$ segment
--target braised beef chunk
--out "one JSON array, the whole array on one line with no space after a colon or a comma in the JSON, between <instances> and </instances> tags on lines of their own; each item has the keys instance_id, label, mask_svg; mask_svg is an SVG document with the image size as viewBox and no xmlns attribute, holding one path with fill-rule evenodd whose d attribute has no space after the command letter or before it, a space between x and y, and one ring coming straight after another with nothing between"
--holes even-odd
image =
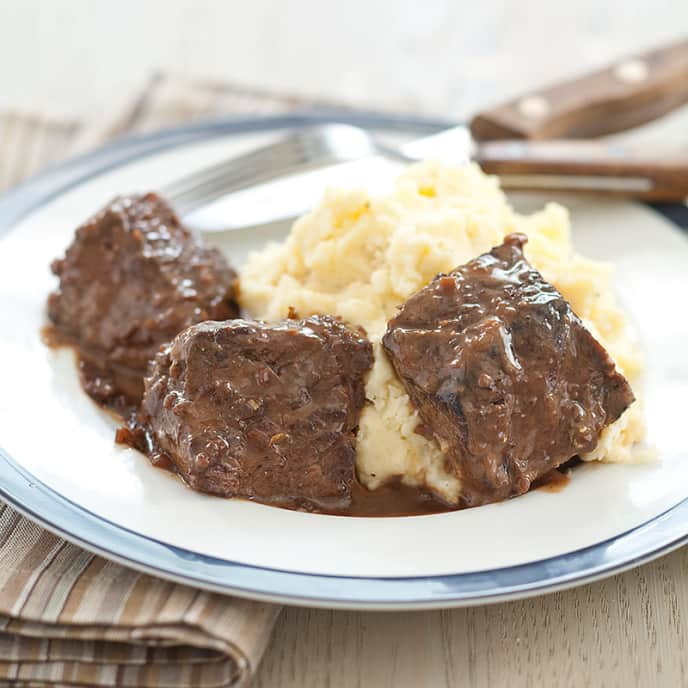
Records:
<instances>
[{"instance_id":1,"label":"braised beef chunk","mask_svg":"<svg viewBox=\"0 0 688 688\"><path fill-rule=\"evenodd\" d=\"M140 422L148 431L150 455L166 454L192 488L224 496L241 496L275 504L311 508L342 509L350 504L355 454L355 433L364 400L364 375L373 364L372 347L366 338L330 316L322 316L270 325L253 321L205 322L188 328L157 356L146 382Z\"/></svg>"},{"instance_id":2,"label":"braised beef chunk","mask_svg":"<svg viewBox=\"0 0 688 688\"><path fill-rule=\"evenodd\" d=\"M52 270L60 278L59 289L48 298L48 315L59 335L76 346L80 354L82 383L86 391L99 402L117 408L140 402L146 368L160 347L189 325L208 319L226 319L238 315L235 297L236 274L218 250L202 244L183 226L171 208L157 195L119 197L76 231L76 235L64 258L53 263Z\"/></svg>"},{"instance_id":3,"label":"braised beef chunk","mask_svg":"<svg viewBox=\"0 0 688 688\"><path fill-rule=\"evenodd\" d=\"M434 437L462 481L465 507L490 502L526 492L534 480L578 454L594 449L603 428L616 420L634 400L633 392L602 346L593 338L558 291L530 266L522 254L526 236L512 233L500 246L446 275L440 275L401 306L398 316L390 321L382 343L426 428Z\"/></svg>"}]
</instances>

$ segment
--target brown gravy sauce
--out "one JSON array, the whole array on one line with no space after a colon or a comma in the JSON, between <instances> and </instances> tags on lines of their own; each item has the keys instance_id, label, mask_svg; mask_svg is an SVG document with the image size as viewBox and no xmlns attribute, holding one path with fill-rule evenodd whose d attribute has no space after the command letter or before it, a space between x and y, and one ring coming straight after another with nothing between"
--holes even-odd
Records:
<instances>
[{"instance_id":1,"label":"brown gravy sauce","mask_svg":"<svg viewBox=\"0 0 688 688\"><path fill-rule=\"evenodd\" d=\"M40 332L41 338L44 344L51 349L68 348L74 352L82 388L97 405L111 413L120 420L134 412L143 393L143 384L140 371L109 363L101 353L87 349L67 333L57 329L51 323L43 327ZM99 397L98 390L102 387L103 383L110 381L124 394L109 397L107 404Z\"/></svg>"},{"instance_id":2,"label":"brown gravy sauce","mask_svg":"<svg viewBox=\"0 0 688 688\"><path fill-rule=\"evenodd\" d=\"M570 469L565 472L558 469L554 469L533 482L531 489L538 489L542 491L553 493L559 493L571 482Z\"/></svg>"},{"instance_id":3,"label":"brown gravy sauce","mask_svg":"<svg viewBox=\"0 0 688 688\"><path fill-rule=\"evenodd\" d=\"M308 507L304 509L297 504L284 502L265 504L293 510L303 510L332 515L365 517L386 516L413 516L440 513L456 510L456 507L446 503L431 493L403 484L400 479L395 479L373 491L369 490L355 478L352 484L352 503L347 509L341 510ZM153 466L169 472L183 480L175 465L164 452L150 452L151 442L146 431L140 428L122 427L117 430L115 441L136 449L148 457Z\"/></svg>"},{"instance_id":4,"label":"brown gravy sauce","mask_svg":"<svg viewBox=\"0 0 688 688\"><path fill-rule=\"evenodd\" d=\"M42 327L40 331L40 336L44 345L52 349L56 349L62 346L68 345L63 336L52 324L47 324Z\"/></svg>"},{"instance_id":5,"label":"brown gravy sauce","mask_svg":"<svg viewBox=\"0 0 688 688\"><path fill-rule=\"evenodd\" d=\"M448 512L456 510L455 506L449 505L432 494L411 486L404 485L398 477L374 490L370 490L364 486L356 479L352 485L352 502L350 507L344 511L323 512L338 515L364 517L375 517L379 516L392 517L425 515Z\"/></svg>"},{"instance_id":6,"label":"brown gravy sauce","mask_svg":"<svg viewBox=\"0 0 688 688\"><path fill-rule=\"evenodd\" d=\"M329 515L361 517L403 517L436 514L460 510L461 508L447 503L431 493L402 483L400 478L396 478L374 490L369 490L356 479L352 485L352 503L346 510L306 509ZM82 384L88 385L89 378L97 373L100 361L80 351L77 343L51 325L46 325L41 330L41 339L49 348L69 347L75 352ZM571 469L581 462L575 457L563 465L551 471L534 482L531 488L553 493L561 492L571 481ZM134 434L124 426L117 431L115 441L142 451L143 436ZM113 406L102 404L93 399L95 403L121 422L134 410L132 406L121 405ZM174 464L165 454L157 454L149 459L153 466L179 476ZM114 371L108 367L108 375L121 375L131 382L132 375L126 371ZM293 510L305 510L291 504L280 503L270 505ZM139 389L141 385L140 381L132 384L132 392Z\"/></svg>"}]
</instances>

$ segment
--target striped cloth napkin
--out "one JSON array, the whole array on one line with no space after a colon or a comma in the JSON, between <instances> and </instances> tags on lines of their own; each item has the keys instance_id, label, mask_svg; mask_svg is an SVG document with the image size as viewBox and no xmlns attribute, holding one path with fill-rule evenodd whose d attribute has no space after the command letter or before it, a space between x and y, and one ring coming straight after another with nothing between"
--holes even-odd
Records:
<instances>
[{"instance_id":1,"label":"striped cloth napkin","mask_svg":"<svg viewBox=\"0 0 688 688\"><path fill-rule=\"evenodd\" d=\"M246 683L259 663L280 607L205 592L145 575L89 553L49 533L0 502L0 684L36 686L49 685L218 688ZM223 114L269 114L312 106L294 97L278 96L222 85L156 75L144 93L112 120L87 127L75 122L59 122L13 113L0 114L0 189L11 186L50 163L124 133L146 131Z\"/></svg>"}]
</instances>

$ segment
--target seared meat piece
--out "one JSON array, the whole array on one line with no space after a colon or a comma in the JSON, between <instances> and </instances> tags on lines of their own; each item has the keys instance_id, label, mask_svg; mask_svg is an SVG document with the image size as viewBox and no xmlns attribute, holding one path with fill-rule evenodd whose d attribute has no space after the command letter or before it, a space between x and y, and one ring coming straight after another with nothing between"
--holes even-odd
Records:
<instances>
[{"instance_id":1,"label":"seared meat piece","mask_svg":"<svg viewBox=\"0 0 688 688\"><path fill-rule=\"evenodd\" d=\"M422 420L423 431L432 435L446 455L448 465L461 479L464 506L473 506L526 492L534 480L578 454L594 449L603 428L617 419L634 400L631 388L601 345L595 340L556 289L526 262L522 249L527 237L513 233L500 246L446 275L440 275L401 306L398 316L390 321L382 343Z\"/></svg>"},{"instance_id":2,"label":"seared meat piece","mask_svg":"<svg viewBox=\"0 0 688 688\"><path fill-rule=\"evenodd\" d=\"M231 318L239 315L235 300L236 274L217 249L206 247L183 226L171 208L158 195L150 194L118 198L79 228L64 258L53 263L52 270L60 279L59 289L49 296L48 315L59 337L76 346L80 354L82 383L86 391L97 401L120 410L140 402L147 365L162 345L169 342L183 329L202 320Z\"/></svg>"},{"instance_id":3,"label":"seared meat piece","mask_svg":"<svg viewBox=\"0 0 688 688\"><path fill-rule=\"evenodd\" d=\"M271 325L253 321L205 322L188 328L157 356L148 378L139 421L147 432L149 445L145 448L154 460L161 454L172 461L191 488L224 496L242 496L273 504L311 508L341 509L349 505L354 474L355 434L364 400L364 376L374 362L369 340L332 317L323 316ZM120 441L136 441L137 432L120 434Z\"/></svg>"}]
</instances>

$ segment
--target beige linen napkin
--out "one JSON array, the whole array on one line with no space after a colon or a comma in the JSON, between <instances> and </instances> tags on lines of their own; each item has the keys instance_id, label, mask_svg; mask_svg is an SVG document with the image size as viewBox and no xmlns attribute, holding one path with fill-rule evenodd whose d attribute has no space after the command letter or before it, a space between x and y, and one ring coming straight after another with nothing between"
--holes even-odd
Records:
<instances>
[{"instance_id":1,"label":"beige linen napkin","mask_svg":"<svg viewBox=\"0 0 688 688\"><path fill-rule=\"evenodd\" d=\"M18 685L149 686L214 688L245 683L255 669L267 644L279 607L205 592L142 574L89 553L49 533L0 502L0 682ZM224 114L269 114L304 107L305 103L293 97L277 96L224 85L157 76L141 96L115 119L85 127L76 122L58 122L14 113L0 114L0 189L9 186L76 150L84 150L123 133L145 131Z\"/></svg>"}]
</instances>

